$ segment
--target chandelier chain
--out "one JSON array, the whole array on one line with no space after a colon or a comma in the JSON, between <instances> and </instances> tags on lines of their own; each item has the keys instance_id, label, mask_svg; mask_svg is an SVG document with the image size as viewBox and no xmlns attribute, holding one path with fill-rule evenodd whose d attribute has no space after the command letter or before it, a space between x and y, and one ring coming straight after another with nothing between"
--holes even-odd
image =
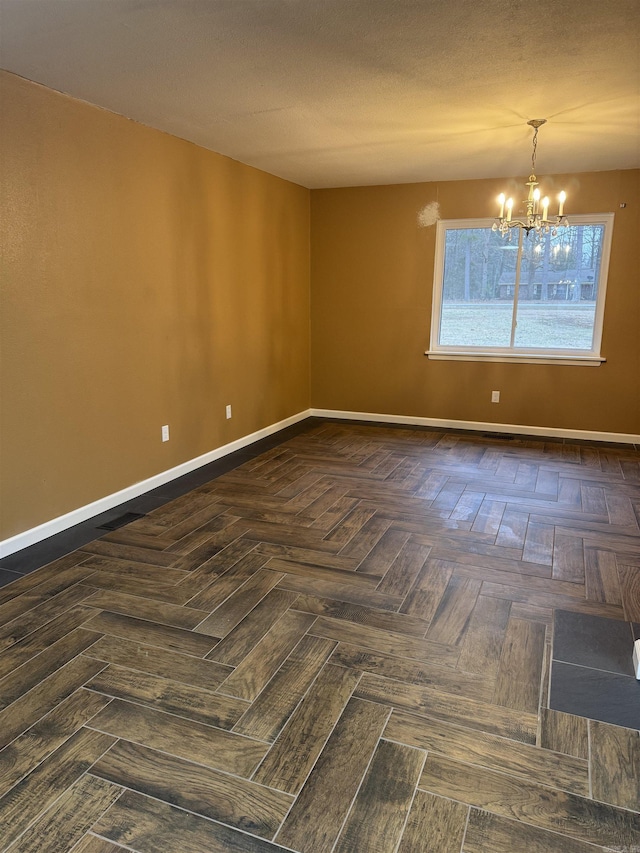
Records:
<instances>
[{"instance_id":1,"label":"chandelier chain","mask_svg":"<svg viewBox=\"0 0 640 853\"><path fill-rule=\"evenodd\" d=\"M535 174L535 169L537 149L537 137L539 128L535 126L532 144L533 148L532 153L532 174Z\"/></svg>"}]
</instances>

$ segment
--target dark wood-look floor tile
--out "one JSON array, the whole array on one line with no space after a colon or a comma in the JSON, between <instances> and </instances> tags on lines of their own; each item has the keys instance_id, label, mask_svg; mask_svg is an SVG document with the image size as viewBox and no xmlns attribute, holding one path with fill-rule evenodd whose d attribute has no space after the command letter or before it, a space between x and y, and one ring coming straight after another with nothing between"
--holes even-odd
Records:
<instances>
[{"instance_id":1,"label":"dark wood-look floor tile","mask_svg":"<svg viewBox=\"0 0 640 853\"><path fill-rule=\"evenodd\" d=\"M622 604L622 597L616 557L613 552L605 551L590 547L585 547L585 573L586 595L589 600L604 602L616 605Z\"/></svg>"},{"instance_id":2,"label":"dark wood-look floor tile","mask_svg":"<svg viewBox=\"0 0 640 853\"><path fill-rule=\"evenodd\" d=\"M511 604L510 615L516 619L522 619L541 623L551 628L553 624L553 608L549 607L539 607L539 606L515 602Z\"/></svg>"},{"instance_id":3,"label":"dark wood-look floor tile","mask_svg":"<svg viewBox=\"0 0 640 853\"><path fill-rule=\"evenodd\" d=\"M43 680L53 674L100 638L100 634L78 628L73 630L40 653L12 671L11 673L0 680L0 709L4 709L37 685Z\"/></svg>"},{"instance_id":4,"label":"dark wood-look floor tile","mask_svg":"<svg viewBox=\"0 0 640 853\"><path fill-rule=\"evenodd\" d=\"M328 553L336 555L340 550L345 536L351 536L355 532L352 525L346 528L342 538L337 535L332 539L323 538L323 530L317 531L311 528L303 528L278 524L270 524L266 522L252 522L250 528L244 536L248 539L257 542Z\"/></svg>"},{"instance_id":5,"label":"dark wood-look floor tile","mask_svg":"<svg viewBox=\"0 0 640 853\"><path fill-rule=\"evenodd\" d=\"M207 510L216 504L216 497L206 492L194 490L175 499L154 510L147 515L145 520L150 521L164 530L174 527L184 522L188 522L202 510Z\"/></svg>"},{"instance_id":6,"label":"dark wood-look floor tile","mask_svg":"<svg viewBox=\"0 0 640 853\"><path fill-rule=\"evenodd\" d=\"M0 800L0 844L3 849L18 838L59 796L61 792L74 783L114 742L114 738L104 734L83 728L68 739L54 752L5 794Z\"/></svg>"},{"instance_id":7,"label":"dark wood-look floor tile","mask_svg":"<svg viewBox=\"0 0 640 853\"><path fill-rule=\"evenodd\" d=\"M483 581L481 594L506 599L510 601L542 607L556 607L567 610L603 616L614 619L624 619L622 607L616 605L590 601L560 593L546 592L528 589L511 584L494 583Z\"/></svg>"},{"instance_id":8,"label":"dark wood-look floor tile","mask_svg":"<svg viewBox=\"0 0 640 853\"><path fill-rule=\"evenodd\" d=\"M419 785L422 789L463 802L505 817L513 818L540 828L566 835L574 839L597 845L628 847L632 848L640 843L640 823L636 814L599 802L491 771L436 756L428 755Z\"/></svg>"},{"instance_id":9,"label":"dark wood-look floor tile","mask_svg":"<svg viewBox=\"0 0 640 853\"><path fill-rule=\"evenodd\" d=\"M637 566L623 564L619 566L619 573L624 611L624 615L626 620L634 622L640 622L640 571ZM623 562L625 558L621 558Z\"/></svg>"},{"instance_id":10,"label":"dark wood-look floor tile","mask_svg":"<svg viewBox=\"0 0 640 853\"><path fill-rule=\"evenodd\" d=\"M41 627L32 632L0 653L0 678L2 678L24 663L48 648L70 632L79 627L95 615L95 611L88 607L77 605L67 610Z\"/></svg>"},{"instance_id":11,"label":"dark wood-look floor tile","mask_svg":"<svg viewBox=\"0 0 640 853\"><path fill-rule=\"evenodd\" d=\"M630 500L628 496L611 489L605 489L605 498L610 522L614 525L628 526L632 529L637 530L637 520Z\"/></svg>"},{"instance_id":12,"label":"dark wood-look floor tile","mask_svg":"<svg viewBox=\"0 0 640 853\"><path fill-rule=\"evenodd\" d=\"M506 506L506 502L485 499L482 503L473 523L472 529L474 532L487 533L497 537L502 521Z\"/></svg>"},{"instance_id":13,"label":"dark wood-look floor tile","mask_svg":"<svg viewBox=\"0 0 640 853\"><path fill-rule=\"evenodd\" d=\"M450 518L455 520L466 521L473 523L484 500L484 493L470 490L463 492L451 513Z\"/></svg>"},{"instance_id":14,"label":"dark wood-look floor tile","mask_svg":"<svg viewBox=\"0 0 640 853\"><path fill-rule=\"evenodd\" d=\"M87 554L132 563L141 563L164 568L169 568L173 566L176 560L176 555L128 545L121 545L98 539L84 545L80 550Z\"/></svg>"},{"instance_id":15,"label":"dark wood-look floor tile","mask_svg":"<svg viewBox=\"0 0 640 853\"><path fill-rule=\"evenodd\" d=\"M336 645L334 641L308 636L303 637L280 668L234 727L234 731L263 740L273 741L306 693Z\"/></svg>"},{"instance_id":16,"label":"dark wood-look floor tile","mask_svg":"<svg viewBox=\"0 0 640 853\"><path fill-rule=\"evenodd\" d=\"M85 685L92 690L113 697L143 704L170 713L207 724L230 730L247 708L247 703L231 697L213 693L205 689L183 684L178 681L130 669L111 664Z\"/></svg>"},{"instance_id":17,"label":"dark wood-look floor tile","mask_svg":"<svg viewBox=\"0 0 640 853\"><path fill-rule=\"evenodd\" d=\"M355 565L344 568L306 563L300 563L293 560L288 560L281 558L271 558L267 565L270 570L299 576L303 578L309 578L334 583L359 586L363 589L374 591L380 580L377 576L355 573Z\"/></svg>"},{"instance_id":18,"label":"dark wood-look floor tile","mask_svg":"<svg viewBox=\"0 0 640 853\"><path fill-rule=\"evenodd\" d=\"M586 718L542 707L540 712L541 720L539 744L542 748L556 751L584 759L588 759L588 724Z\"/></svg>"},{"instance_id":19,"label":"dark wood-look floor tile","mask_svg":"<svg viewBox=\"0 0 640 853\"><path fill-rule=\"evenodd\" d=\"M414 792L426 756L423 751L397 743L380 740L334 849L335 853L349 853L354 850L364 853L394 853L402 833L413 799Z\"/></svg>"},{"instance_id":20,"label":"dark wood-look floor tile","mask_svg":"<svg viewBox=\"0 0 640 853\"><path fill-rule=\"evenodd\" d=\"M557 532L554 538L553 561L553 578L581 584L585 584L585 565L583 541L579 536L574 536L564 533Z\"/></svg>"},{"instance_id":21,"label":"dark wood-look floor tile","mask_svg":"<svg viewBox=\"0 0 640 853\"><path fill-rule=\"evenodd\" d=\"M538 708L540 692L540 683L545 642L545 626L540 623L522 619L509 618L498 670L494 700L496 704L536 714Z\"/></svg>"},{"instance_id":22,"label":"dark wood-look floor tile","mask_svg":"<svg viewBox=\"0 0 640 853\"><path fill-rule=\"evenodd\" d=\"M459 653L457 648L423 639L409 637L392 632L327 617L318 617L310 630L315 636L320 636L398 657L455 666Z\"/></svg>"},{"instance_id":23,"label":"dark wood-look floor tile","mask_svg":"<svg viewBox=\"0 0 640 853\"><path fill-rule=\"evenodd\" d=\"M374 850L398 853L584 853L639 848L637 683L630 672L630 617L640 626L640 453L635 448L334 421L316 421L238 467L212 479L135 522L0 589L0 799L0 805L23 791L8 853L38 849L74 853L313 853ZM92 754L92 737L107 737L102 755ZM578 618L586 637L565 633ZM59 757L66 749L72 756L59 771ZM607 651L607 667L590 659ZM20 567L19 554L5 568Z\"/></svg>"},{"instance_id":24,"label":"dark wood-look floor tile","mask_svg":"<svg viewBox=\"0 0 640 853\"><path fill-rule=\"evenodd\" d=\"M218 641L218 637L194 632L124 615L102 612L85 624L86 629L133 641L203 658Z\"/></svg>"},{"instance_id":25,"label":"dark wood-look floor tile","mask_svg":"<svg viewBox=\"0 0 640 853\"><path fill-rule=\"evenodd\" d=\"M580 841L515 820L501 817L479 809L471 808L462 853L515 853L521 851L528 853L606 853L605 848Z\"/></svg>"},{"instance_id":26,"label":"dark wood-look floor tile","mask_svg":"<svg viewBox=\"0 0 640 853\"><path fill-rule=\"evenodd\" d=\"M239 519L227 510L224 515L219 514L226 509L219 506L214 516L205 522L204 526L210 534L207 540L194 549L183 555L178 555L173 567L177 570L191 572L201 567L207 567L208 563L214 558L228 545L244 533L249 527L249 523ZM170 528L169 532L173 535L183 535L189 531L187 524L176 527ZM188 527L193 527L191 522Z\"/></svg>"},{"instance_id":27,"label":"dark wood-look floor tile","mask_svg":"<svg viewBox=\"0 0 640 853\"><path fill-rule=\"evenodd\" d=\"M76 657L0 712L0 748L5 746L17 736L26 730L104 668L104 663L83 658Z\"/></svg>"},{"instance_id":28,"label":"dark wood-look floor tile","mask_svg":"<svg viewBox=\"0 0 640 853\"><path fill-rule=\"evenodd\" d=\"M374 704L352 699L347 705L322 752L276 837L277 842L305 853L330 853L349 810L351 802L359 787L388 716L388 709Z\"/></svg>"},{"instance_id":29,"label":"dark wood-look floor tile","mask_svg":"<svg viewBox=\"0 0 640 853\"><path fill-rule=\"evenodd\" d=\"M450 667L428 662L420 662L369 651L353 645L339 643L331 658L332 663L352 668L357 671L363 671L415 685L431 686L445 693L450 693L481 701L491 702L494 691L494 681L481 674L464 672Z\"/></svg>"},{"instance_id":30,"label":"dark wood-look floor tile","mask_svg":"<svg viewBox=\"0 0 640 853\"><path fill-rule=\"evenodd\" d=\"M503 707L470 699L465 696L456 696L442 692L433 688L407 684L393 679L383 678L365 672L362 677L354 693L357 697L444 721L454 723L527 743L535 743L537 728L537 715L529 714Z\"/></svg>"},{"instance_id":31,"label":"dark wood-look floor tile","mask_svg":"<svg viewBox=\"0 0 640 853\"><path fill-rule=\"evenodd\" d=\"M10 853L41 853L45 850L49 853L67 853L84 835L87 831L117 799L122 792L121 788L104 780L85 775L81 777L64 791L48 810L9 848Z\"/></svg>"},{"instance_id":32,"label":"dark wood-look floor tile","mask_svg":"<svg viewBox=\"0 0 640 853\"><path fill-rule=\"evenodd\" d=\"M404 597L381 592L366 586L323 580L291 574L287 574L278 584L278 588L300 593L356 604L364 605L379 610L397 611L402 603Z\"/></svg>"},{"instance_id":33,"label":"dark wood-look floor tile","mask_svg":"<svg viewBox=\"0 0 640 853\"><path fill-rule=\"evenodd\" d=\"M295 795L301 788L352 693L361 674L351 670L329 664L321 672L305 697L297 707L282 730L254 777L256 781Z\"/></svg>"},{"instance_id":34,"label":"dark wood-look floor tile","mask_svg":"<svg viewBox=\"0 0 640 853\"><path fill-rule=\"evenodd\" d=\"M68 567L60 569L59 574L44 574L45 570L41 569L26 577L33 579L33 583L27 584L19 581L11 585L16 594L11 596L3 589L5 601L0 606L0 624L5 625L36 607L49 604L59 594L68 590L91 574L90 570L83 565L72 564ZM17 592L18 587L23 591Z\"/></svg>"},{"instance_id":35,"label":"dark wood-look floor tile","mask_svg":"<svg viewBox=\"0 0 640 853\"><path fill-rule=\"evenodd\" d=\"M360 505L353 510L334 528L325 536L325 541L339 546L338 550L342 556L351 557L361 562L376 545L389 527L390 520L376 516L376 510Z\"/></svg>"},{"instance_id":36,"label":"dark wood-look floor tile","mask_svg":"<svg viewBox=\"0 0 640 853\"><path fill-rule=\"evenodd\" d=\"M431 550L431 545L425 544L410 536L387 571L377 587L377 592L402 597L406 596L413 585L415 579L427 560Z\"/></svg>"},{"instance_id":37,"label":"dark wood-look floor tile","mask_svg":"<svg viewBox=\"0 0 640 853\"><path fill-rule=\"evenodd\" d=\"M511 605L509 601L480 595L477 599L461 648L461 652L458 661L458 669L484 676L485 682L493 683L498 673L501 653L510 613Z\"/></svg>"},{"instance_id":38,"label":"dark wood-look floor tile","mask_svg":"<svg viewBox=\"0 0 640 853\"><path fill-rule=\"evenodd\" d=\"M593 793L594 799L632 810L640 811L640 731L627 729L601 722L589 720L590 738L590 757Z\"/></svg>"},{"instance_id":39,"label":"dark wood-look floor tile","mask_svg":"<svg viewBox=\"0 0 640 853\"><path fill-rule=\"evenodd\" d=\"M181 809L132 791L126 791L93 828L97 833L117 843L121 841L125 848L140 853L214 853L281 853L281 847Z\"/></svg>"},{"instance_id":40,"label":"dark wood-look floor tile","mask_svg":"<svg viewBox=\"0 0 640 853\"><path fill-rule=\"evenodd\" d=\"M418 616L423 619L430 621L435 614L453 573L453 565L444 561L429 558L423 565L416 577L416 581L409 591L400 609L404 613Z\"/></svg>"},{"instance_id":41,"label":"dark wood-look floor tile","mask_svg":"<svg viewBox=\"0 0 640 853\"><path fill-rule=\"evenodd\" d=\"M508 507L504 511L496 539L496 546L505 547L523 549L528 522L528 514L512 507Z\"/></svg>"},{"instance_id":42,"label":"dark wood-look floor tile","mask_svg":"<svg viewBox=\"0 0 640 853\"><path fill-rule=\"evenodd\" d=\"M0 606L15 598L34 591L38 587L42 588L40 592L52 595L69 585L65 582L70 578L76 578L75 583L85 575L81 569L79 574L74 573L70 575L66 573L68 569L73 569L86 560L87 555L79 551L75 551L43 566L36 571L31 571L9 585L0 589ZM48 592L45 584L53 580L54 587ZM56 587L60 581L64 582L62 587Z\"/></svg>"},{"instance_id":43,"label":"dark wood-look floor tile","mask_svg":"<svg viewBox=\"0 0 640 853\"><path fill-rule=\"evenodd\" d=\"M541 524L536 522L530 521L526 533L523 551L523 560L530 562L551 566L553 562L553 552L554 530L553 526L548 524Z\"/></svg>"},{"instance_id":44,"label":"dark wood-look floor tile","mask_svg":"<svg viewBox=\"0 0 640 853\"><path fill-rule=\"evenodd\" d=\"M281 573L260 569L251 575L236 592L232 594L203 621L197 628L198 632L220 637L224 637L256 606L283 577Z\"/></svg>"},{"instance_id":45,"label":"dark wood-look floor tile","mask_svg":"<svg viewBox=\"0 0 640 853\"><path fill-rule=\"evenodd\" d=\"M419 637L424 637L430 623L416 616L379 610L372 606L348 603L333 599L301 594L296 600L294 606L295 610L319 616L324 616L347 621L408 636Z\"/></svg>"},{"instance_id":46,"label":"dark wood-look floor tile","mask_svg":"<svg viewBox=\"0 0 640 853\"><path fill-rule=\"evenodd\" d=\"M495 546L496 553L490 554L484 554L479 546L470 545L467 541L451 548L451 543L445 547L445 542L434 538L433 542L432 559L440 559L446 564L456 568L456 573L464 566L481 575L483 571L510 573L519 578L536 577L546 579L551 578L552 571L551 567L506 556L506 549ZM571 585L574 593L577 585Z\"/></svg>"},{"instance_id":47,"label":"dark wood-look floor tile","mask_svg":"<svg viewBox=\"0 0 640 853\"><path fill-rule=\"evenodd\" d=\"M446 475L436 472L430 472L419 487L414 493L415 497L425 500L434 500L446 483L448 479Z\"/></svg>"},{"instance_id":48,"label":"dark wood-look floor tile","mask_svg":"<svg viewBox=\"0 0 640 853\"><path fill-rule=\"evenodd\" d=\"M88 722L108 703L109 699L98 695L84 689L79 689L66 699L62 701L49 713L0 751L0 798L31 770L49 756L79 729Z\"/></svg>"},{"instance_id":49,"label":"dark wood-look floor tile","mask_svg":"<svg viewBox=\"0 0 640 853\"><path fill-rule=\"evenodd\" d=\"M544 574L540 575L536 568L534 574L529 574L529 563L525 569L522 563L518 567L512 566L515 571L501 567L497 560L492 568L485 565L474 565L473 560L475 556L465 559L467 555L462 553L458 555L458 560L447 563L453 570L456 575L469 577L491 583L510 585L526 590L560 594L567 597L573 597L580 601L584 600L584 588L580 585L552 579L550 569L543 569Z\"/></svg>"},{"instance_id":50,"label":"dark wood-look floor tile","mask_svg":"<svg viewBox=\"0 0 640 853\"><path fill-rule=\"evenodd\" d=\"M109 841L89 833L73 848L73 853L126 853L125 848Z\"/></svg>"},{"instance_id":51,"label":"dark wood-look floor tile","mask_svg":"<svg viewBox=\"0 0 640 853\"><path fill-rule=\"evenodd\" d=\"M169 549L175 544L176 540L172 537L162 535L156 532L146 532L136 529L135 524L131 523L123 527L119 528L100 537L103 541L116 543L123 545L131 545L161 551Z\"/></svg>"},{"instance_id":52,"label":"dark wood-look floor tile","mask_svg":"<svg viewBox=\"0 0 640 853\"><path fill-rule=\"evenodd\" d=\"M295 647L314 621L313 615L289 611L282 616L246 656L219 688L219 692L251 702L255 700L259 694Z\"/></svg>"},{"instance_id":53,"label":"dark wood-look floor tile","mask_svg":"<svg viewBox=\"0 0 640 853\"><path fill-rule=\"evenodd\" d=\"M192 629L209 615L209 611L205 611L140 597L114 591L99 590L85 601L85 605L98 609L130 616L185 629Z\"/></svg>"},{"instance_id":54,"label":"dark wood-look floor tile","mask_svg":"<svg viewBox=\"0 0 640 853\"><path fill-rule=\"evenodd\" d=\"M91 773L122 786L264 838L272 838L285 817L294 798L289 795L228 774L212 770L177 757L125 741L120 741L92 766Z\"/></svg>"},{"instance_id":55,"label":"dark wood-look floor tile","mask_svg":"<svg viewBox=\"0 0 640 853\"><path fill-rule=\"evenodd\" d=\"M364 558L356 570L359 572L380 576L384 576L411 535L392 526L387 528L379 540Z\"/></svg>"},{"instance_id":56,"label":"dark wood-look floor tile","mask_svg":"<svg viewBox=\"0 0 640 853\"><path fill-rule=\"evenodd\" d=\"M426 634L428 640L450 646L459 645L462 641L469 624L482 584L480 580L456 576L454 575L449 581Z\"/></svg>"},{"instance_id":57,"label":"dark wood-look floor tile","mask_svg":"<svg viewBox=\"0 0 640 853\"><path fill-rule=\"evenodd\" d=\"M232 671L231 667L210 661L109 635L105 635L85 651L85 656L145 673L211 691L215 690Z\"/></svg>"},{"instance_id":58,"label":"dark wood-look floor tile","mask_svg":"<svg viewBox=\"0 0 640 853\"><path fill-rule=\"evenodd\" d=\"M233 666L239 665L275 624L297 600L298 596L293 592L281 589L272 589L224 638L221 642L217 644L208 657L221 663Z\"/></svg>"},{"instance_id":59,"label":"dark wood-look floor tile","mask_svg":"<svg viewBox=\"0 0 640 853\"><path fill-rule=\"evenodd\" d=\"M348 486L344 485L332 485L328 478L323 477L322 483L318 485L317 490L310 494L311 500L304 507L304 514L309 517L319 520L329 511L335 506L336 502L343 498L348 490ZM349 501L349 507L351 508L356 505L353 501ZM339 520L340 514L336 512L335 521ZM318 526L323 527L326 525L322 522Z\"/></svg>"},{"instance_id":60,"label":"dark wood-look floor tile","mask_svg":"<svg viewBox=\"0 0 640 853\"><path fill-rule=\"evenodd\" d=\"M81 603L93 593L93 589L77 584L63 590L50 599L44 601L32 609L23 612L1 625L0 630L0 653L4 651L55 619ZM7 603L13 604L13 600Z\"/></svg>"},{"instance_id":61,"label":"dark wood-look floor tile","mask_svg":"<svg viewBox=\"0 0 640 853\"><path fill-rule=\"evenodd\" d=\"M226 568L221 565L217 567L221 571L210 574L207 584L191 598L188 603L190 607L206 610L212 612L221 605L241 587L248 579L262 568L268 559L262 555L254 553L255 543L245 543L240 540L233 545L251 547L249 553L243 555ZM202 573L195 572L195 576L202 579ZM233 552L228 556L235 556ZM225 550L231 550L232 546Z\"/></svg>"},{"instance_id":62,"label":"dark wood-look floor tile","mask_svg":"<svg viewBox=\"0 0 640 853\"><path fill-rule=\"evenodd\" d=\"M160 711L115 699L91 720L91 727L124 739L198 763L248 778L263 758L268 748L267 744L200 723Z\"/></svg>"},{"instance_id":63,"label":"dark wood-look floor tile","mask_svg":"<svg viewBox=\"0 0 640 853\"><path fill-rule=\"evenodd\" d=\"M268 567L276 571L299 573L293 569L285 568L288 564L292 563L298 567L300 572L309 571L315 568L337 569L341 572L354 572L359 562L355 559L324 551L313 550L303 547L276 543L258 542L256 546L256 552L262 554L268 558ZM360 577L356 576L354 583L361 583L371 586L375 586L377 582L368 576ZM282 561L284 568L278 566L278 561ZM337 575L334 579L339 580L341 575Z\"/></svg>"},{"instance_id":64,"label":"dark wood-look floor tile","mask_svg":"<svg viewBox=\"0 0 640 853\"><path fill-rule=\"evenodd\" d=\"M170 583L104 571L96 571L89 576L92 589L86 589L84 584L80 585L79 589L84 589L89 595L98 590L107 590L132 596L136 596L166 602L170 604L183 604L193 593L186 594L183 587Z\"/></svg>"},{"instance_id":65,"label":"dark wood-look floor tile","mask_svg":"<svg viewBox=\"0 0 640 853\"><path fill-rule=\"evenodd\" d=\"M465 832L469 808L465 805L423 791L417 790L397 853L460 853L461 847Z\"/></svg>"},{"instance_id":66,"label":"dark wood-look floor tile","mask_svg":"<svg viewBox=\"0 0 640 853\"><path fill-rule=\"evenodd\" d=\"M588 485L584 482L581 486L582 505L585 512L602 516L604 521L608 516L606 504L604 490L601 486Z\"/></svg>"},{"instance_id":67,"label":"dark wood-look floor tile","mask_svg":"<svg viewBox=\"0 0 640 853\"><path fill-rule=\"evenodd\" d=\"M589 797L589 770L587 761L534 746L429 718L412 715L402 711L393 711L384 733L384 737L454 759L498 771Z\"/></svg>"}]
</instances>

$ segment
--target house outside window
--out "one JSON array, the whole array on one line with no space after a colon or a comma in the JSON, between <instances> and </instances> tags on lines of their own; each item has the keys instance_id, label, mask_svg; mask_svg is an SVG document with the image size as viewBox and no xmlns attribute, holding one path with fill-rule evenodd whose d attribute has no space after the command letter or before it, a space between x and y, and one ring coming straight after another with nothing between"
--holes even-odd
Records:
<instances>
[{"instance_id":1,"label":"house outside window","mask_svg":"<svg viewBox=\"0 0 640 853\"><path fill-rule=\"evenodd\" d=\"M569 363L598 365L605 360L600 353L613 214L572 216L569 225L539 236L515 228L506 238L492 230L493 220L440 220L437 226L433 305L429 357L449 359Z\"/></svg>"}]
</instances>

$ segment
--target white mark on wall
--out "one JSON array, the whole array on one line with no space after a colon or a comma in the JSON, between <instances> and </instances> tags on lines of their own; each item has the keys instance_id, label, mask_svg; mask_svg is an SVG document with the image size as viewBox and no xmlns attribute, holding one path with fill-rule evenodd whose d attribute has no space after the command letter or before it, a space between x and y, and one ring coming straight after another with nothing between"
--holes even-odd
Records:
<instances>
[{"instance_id":1,"label":"white mark on wall","mask_svg":"<svg viewBox=\"0 0 640 853\"><path fill-rule=\"evenodd\" d=\"M440 217L439 203L435 201L424 206L418 213L417 219L419 227L423 228L433 226Z\"/></svg>"}]
</instances>

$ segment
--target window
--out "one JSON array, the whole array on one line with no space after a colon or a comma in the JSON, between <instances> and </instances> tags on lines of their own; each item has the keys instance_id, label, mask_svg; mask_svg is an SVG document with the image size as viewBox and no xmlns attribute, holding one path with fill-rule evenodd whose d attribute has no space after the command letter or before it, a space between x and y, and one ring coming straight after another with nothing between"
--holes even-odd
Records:
<instances>
[{"instance_id":1,"label":"window","mask_svg":"<svg viewBox=\"0 0 640 853\"><path fill-rule=\"evenodd\" d=\"M444 220L437 223L435 274L430 349L427 353L431 358L601 364L600 347L613 214L571 217L569 226L559 228L556 235L544 234L538 239L533 231L528 237L520 228L504 238L492 229L493 220Z\"/></svg>"}]
</instances>

